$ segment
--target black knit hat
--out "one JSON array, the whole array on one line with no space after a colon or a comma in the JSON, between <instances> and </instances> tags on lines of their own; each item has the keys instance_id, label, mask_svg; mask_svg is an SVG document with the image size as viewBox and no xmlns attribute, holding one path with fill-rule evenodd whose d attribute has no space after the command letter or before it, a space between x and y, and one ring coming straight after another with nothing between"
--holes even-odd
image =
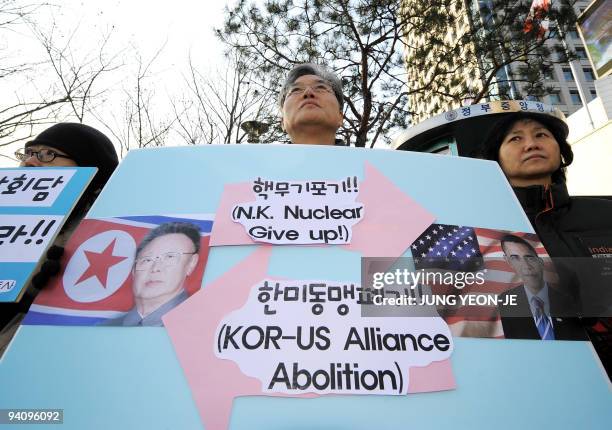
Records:
<instances>
[{"instance_id":1,"label":"black knit hat","mask_svg":"<svg viewBox=\"0 0 612 430\"><path fill-rule=\"evenodd\" d=\"M573 160L573 152L567 140L569 130L567 125L564 120L556 116L548 114L528 112L514 112L502 115L483 142L481 149L482 158L499 162L499 151L504 139L516 122L522 120L531 120L536 121L545 126L553 135L559 146L561 157L561 165L552 175L552 181L556 183L565 181L565 167L569 166Z\"/></svg>"},{"instance_id":2,"label":"black knit hat","mask_svg":"<svg viewBox=\"0 0 612 430\"><path fill-rule=\"evenodd\" d=\"M26 143L25 148L34 145L45 145L62 151L72 158L79 167L97 167L98 171L89 188L94 191L103 187L118 164L118 156L112 143L103 133L89 126L79 123L59 123L47 129L41 133L33 140Z\"/></svg>"}]
</instances>

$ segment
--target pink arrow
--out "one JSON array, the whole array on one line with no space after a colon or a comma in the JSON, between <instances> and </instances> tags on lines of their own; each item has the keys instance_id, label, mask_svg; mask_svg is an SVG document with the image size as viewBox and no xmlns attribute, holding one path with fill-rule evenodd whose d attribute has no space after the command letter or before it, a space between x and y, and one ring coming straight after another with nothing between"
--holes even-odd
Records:
<instances>
[{"instance_id":1,"label":"pink arrow","mask_svg":"<svg viewBox=\"0 0 612 430\"><path fill-rule=\"evenodd\" d=\"M365 162L365 178L361 184L357 201L363 203L365 214L364 219L353 227L352 241L345 249L359 252L365 257L400 257L412 243L434 222L435 218L432 214L407 195L370 163Z\"/></svg>"}]
</instances>

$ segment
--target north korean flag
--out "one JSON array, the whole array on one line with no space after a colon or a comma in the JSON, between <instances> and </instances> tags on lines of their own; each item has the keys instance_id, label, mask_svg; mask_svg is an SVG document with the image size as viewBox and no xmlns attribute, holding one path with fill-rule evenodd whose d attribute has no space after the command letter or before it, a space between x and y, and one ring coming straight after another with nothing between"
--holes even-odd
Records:
<instances>
[{"instance_id":1,"label":"north korean flag","mask_svg":"<svg viewBox=\"0 0 612 430\"><path fill-rule=\"evenodd\" d=\"M70 238L61 261L62 271L39 293L24 320L23 324L40 325L95 325L104 320L117 317L131 309L134 305L131 288L132 278L132 268L137 245L150 230L165 222L187 222L198 225L201 232L201 249L198 264L191 276L186 279L185 288L190 295L200 288L203 273L208 254L209 237L212 226L212 218L191 218L159 216L133 217L83 220Z\"/></svg>"}]
</instances>

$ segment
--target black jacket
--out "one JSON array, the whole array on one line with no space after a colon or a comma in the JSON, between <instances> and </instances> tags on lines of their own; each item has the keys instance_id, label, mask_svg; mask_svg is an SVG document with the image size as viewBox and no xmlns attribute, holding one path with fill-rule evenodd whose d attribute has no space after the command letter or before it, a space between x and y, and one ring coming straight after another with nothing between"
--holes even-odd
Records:
<instances>
[{"instance_id":1,"label":"black jacket","mask_svg":"<svg viewBox=\"0 0 612 430\"><path fill-rule=\"evenodd\" d=\"M554 259L559 275L567 278L565 284L566 291L582 302L582 315L586 317L612 316L612 200L582 197L569 197L565 184L561 183L546 187L541 186L519 187L513 188L536 232L550 256Z\"/></svg>"},{"instance_id":2,"label":"black jacket","mask_svg":"<svg viewBox=\"0 0 612 430\"><path fill-rule=\"evenodd\" d=\"M590 317L599 315L602 309L609 316L612 302L612 200L582 197L569 197L565 184L561 183L546 187L541 186L519 187L513 188L534 229L551 257L566 259L560 263L574 273L578 281L583 315ZM612 334L610 330L612 318L608 317L596 320L592 318L583 319L589 334L607 372L612 380Z\"/></svg>"},{"instance_id":3,"label":"black jacket","mask_svg":"<svg viewBox=\"0 0 612 430\"><path fill-rule=\"evenodd\" d=\"M593 249L604 247L612 247L612 200L582 197L569 197L565 184L561 183L546 187L541 186L519 187L513 188L534 229L551 257L594 257Z\"/></svg>"}]
</instances>

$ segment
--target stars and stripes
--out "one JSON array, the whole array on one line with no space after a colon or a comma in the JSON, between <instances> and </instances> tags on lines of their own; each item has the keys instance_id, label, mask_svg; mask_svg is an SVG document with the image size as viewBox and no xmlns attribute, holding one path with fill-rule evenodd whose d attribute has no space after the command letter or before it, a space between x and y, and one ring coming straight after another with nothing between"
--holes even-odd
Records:
<instances>
[{"instance_id":1,"label":"stars and stripes","mask_svg":"<svg viewBox=\"0 0 612 430\"><path fill-rule=\"evenodd\" d=\"M460 288L453 285L443 284L429 285L433 293L441 295L486 294L498 295L522 282L505 260L500 241L502 237L511 232L489 229L441 224L433 224L410 246L416 270L422 270L446 273L474 273L481 271L485 280L483 285L473 284ZM443 316L454 335L472 337L504 337L498 310L495 306L470 306L444 310ZM535 234L523 233L511 233L523 238L533 246L539 256L545 259L549 256ZM554 282L556 274L549 261L545 266L545 280Z\"/></svg>"},{"instance_id":2,"label":"stars and stripes","mask_svg":"<svg viewBox=\"0 0 612 430\"><path fill-rule=\"evenodd\" d=\"M474 229L470 227L457 226L437 224L432 224L411 246L412 253L415 259L415 264L417 269L434 268L452 270L475 271L482 266L482 257Z\"/></svg>"}]
</instances>

